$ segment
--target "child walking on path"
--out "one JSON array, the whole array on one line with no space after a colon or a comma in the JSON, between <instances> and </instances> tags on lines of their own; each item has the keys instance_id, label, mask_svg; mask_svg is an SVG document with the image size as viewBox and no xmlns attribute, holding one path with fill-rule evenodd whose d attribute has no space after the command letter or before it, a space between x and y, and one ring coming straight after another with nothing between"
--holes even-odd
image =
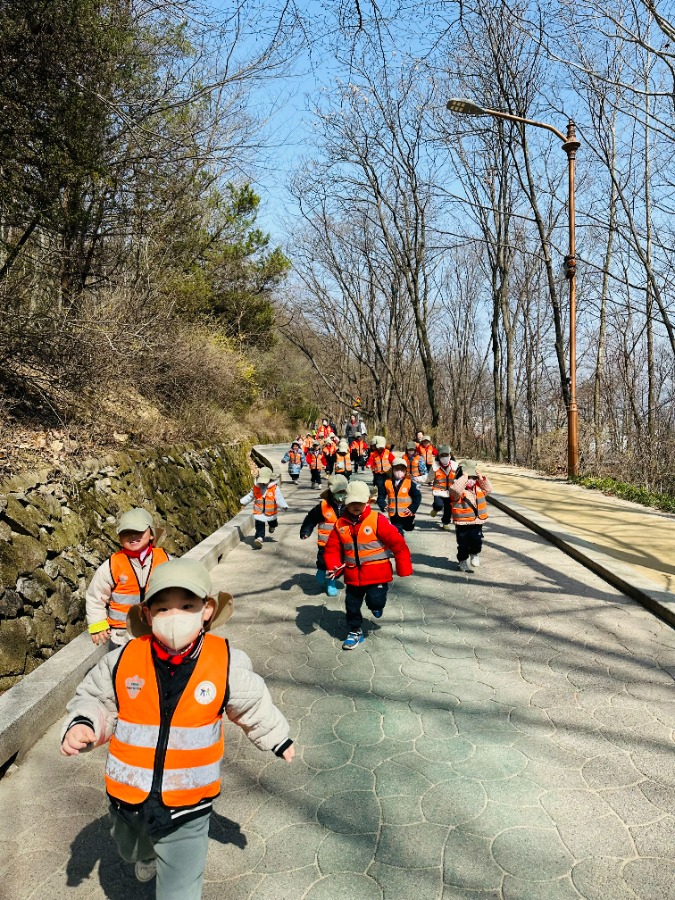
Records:
<instances>
[{"instance_id":1,"label":"child walking on path","mask_svg":"<svg viewBox=\"0 0 675 900\"><path fill-rule=\"evenodd\" d=\"M344 439L338 444L333 463L333 475L344 475L349 482L352 471L352 462L348 443Z\"/></svg>"},{"instance_id":2,"label":"child walking on path","mask_svg":"<svg viewBox=\"0 0 675 900\"><path fill-rule=\"evenodd\" d=\"M413 531L415 522L415 515L422 501L422 495L418 487L408 473L408 465L406 459L402 457L398 457L393 460L391 472L385 483L385 487L387 499L387 512L391 523L402 535L404 531Z\"/></svg>"},{"instance_id":3,"label":"child walking on path","mask_svg":"<svg viewBox=\"0 0 675 900\"><path fill-rule=\"evenodd\" d=\"M321 482L321 474L325 467L325 459L318 440L314 440L311 447L306 454L306 462L310 470L311 480L311 489L320 488Z\"/></svg>"},{"instance_id":4,"label":"child walking on path","mask_svg":"<svg viewBox=\"0 0 675 900\"><path fill-rule=\"evenodd\" d=\"M354 472L358 473L360 467L364 470L369 453L368 443L360 436L352 442L350 446L350 451Z\"/></svg>"},{"instance_id":5,"label":"child walking on path","mask_svg":"<svg viewBox=\"0 0 675 900\"><path fill-rule=\"evenodd\" d=\"M444 530L451 530L452 509L449 489L455 478L455 472L458 466L452 455L450 445L441 445L438 450L438 456L432 466L433 478L432 487L433 503L430 515L435 518L442 510L442 526Z\"/></svg>"},{"instance_id":6,"label":"child walking on path","mask_svg":"<svg viewBox=\"0 0 675 900\"><path fill-rule=\"evenodd\" d=\"M418 451L418 446L416 441L409 441L406 446L406 451L404 457L407 463L409 473L415 484L419 485L425 483L428 469L425 460Z\"/></svg>"},{"instance_id":7,"label":"child walking on path","mask_svg":"<svg viewBox=\"0 0 675 900\"><path fill-rule=\"evenodd\" d=\"M366 463L366 467L371 469L373 476L373 484L377 486L378 491L377 498L377 504L383 513L386 506L386 493L384 485L387 474L391 468L391 463L394 458L393 454L386 446L386 440L384 436L376 436L374 439L375 448L371 453Z\"/></svg>"},{"instance_id":8,"label":"child walking on path","mask_svg":"<svg viewBox=\"0 0 675 900\"><path fill-rule=\"evenodd\" d=\"M369 486L360 480L349 483L345 499L345 509L328 538L325 551L325 564L329 578L336 578L344 566L346 619L349 633L342 646L346 650L353 650L364 641L362 608L363 601L376 619L381 618L386 602L389 584L393 579L390 555L394 556L397 576L405 577L412 574L411 556L404 538L383 514L371 509L369 502Z\"/></svg>"},{"instance_id":9,"label":"child walking on path","mask_svg":"<svg viewBox=\"0 0 675 900\"><path fill-rule=\"evenodd\" d=\"M110 741L105 776L113 838L124 861L135 864L136 879L145 882L156 876L156 900L197 900L201 899L212 802L221 792L220 771L224 751L222 713L242 728L258 749L270 751L290 762L295 752L284 716L274 704L262 678L253 672L249 657L209 631L227 622L232 608L231 595L213 589L208 570L196 560L176 559L164 564L154 576L143 603L133 608L128 626L134 638L123 647L106 655L81 683L67 708L69 717L61 738L61 752L68 757Z\"/></svg>"},{"instance_id":10,"label":"child walking on path","mask_svg":"<svg viewBox=\"0 0 675 900\"><path fill-rule=\"evenodd\" d=\"M122 549L114 553L96 571L86 592L86 615L88 630L94 644L104 644L110 639L113 645L121 646L127 643L126 619L131 606L142 602L151 574L157 566L167 562L169 557L165 551L155 546L155 540L161 536L149 512L141 508L134 508L123 514L118 522L117 529Z\"/></svg>"},{"instance_id":11,"label":"child walking on path","mask_svg":"<svg viewBox=\"0 0 675 900\"><path fill-rule=\"evenodd\" d=\"M292 441L291 449L286 452L281 461L284 464L288 463L288 471L292 481L297 484L302 469L306 464L305 458L302 452L300 441Z\"/></svg>"},{"instance_id":12,"label":"child walking on path","mask_svg":"<svg viewBox=\"0 0 675 900\"><path fill-rule=\"evenodd\" d=\"M253 512L255 523L255 531L254 546L258 549L262 548L265 536L266 523L269 527L270 536L276 530L278 523L278 508L285 509L289 508L281 492L279 485L273 480L273 471L267 467L262 467L259 472L253 488L247 495L240 500L241 505L245 506L253 500Z\"/></svg>"},{"instance_id":13,"label":"child walking on path","mask_svg":"<svg viewBox=\"0 0 675 900\"><path fill-rule=\"evenodd\" d=\"M457 557L461 571L468 572L479 567L483 538L483 522L488 519L488 510L486 498L492 491L492 487L487 477L478 473L475 467L471 463L462 462L457 470L456 478L449 488L452 506L452 520L455 526L457 545Z\"/></svg>"},{"instance_id":14,"label":"child walking on path","mask_svg":"<svg viewBox=\"0 0 675 900\"><path fill-rule=\"evenodd\" d=\"M349 482L343 475L333 475L329 480L329 488L321 494L321 502L310 510L303 521L300 530L300 537L304 540L310 537L314 527L318 528L316 570L316 578L320 585L326 585L326 593L331 597L337 595L338 589L334 580L326 579L325 547L329 537L343 510L343 505Z\"/></svg>"}]
</instances>

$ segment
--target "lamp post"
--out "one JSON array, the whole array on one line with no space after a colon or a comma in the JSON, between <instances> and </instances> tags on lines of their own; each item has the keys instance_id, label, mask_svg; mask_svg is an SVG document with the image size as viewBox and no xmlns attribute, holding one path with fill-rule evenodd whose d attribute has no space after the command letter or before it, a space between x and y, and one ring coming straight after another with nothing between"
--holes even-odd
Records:
<instances>
[{"instance_id":1,"label":"lamp post","mask_svg":"<svg viewBox=\"0 0 675 900\"><path fill-rule=\"evenodd\" d=\"M569 283L569 314L570 318L569 335L569 385L567 409L568 437L568 477L577 476L579 472L578 427L578 411L576 395L576 254L575 231L575 160L580 144L576 136L575 124L573 120L569 120L566 135L551 125L498 110L482 107L467 99L453 98L447 102L446 108L453 113L477 116L490 116L542 128L551 132L560 140L568 158L568 170L569 252L565 257L566 277Z\"/></svg>"}]
</instances>

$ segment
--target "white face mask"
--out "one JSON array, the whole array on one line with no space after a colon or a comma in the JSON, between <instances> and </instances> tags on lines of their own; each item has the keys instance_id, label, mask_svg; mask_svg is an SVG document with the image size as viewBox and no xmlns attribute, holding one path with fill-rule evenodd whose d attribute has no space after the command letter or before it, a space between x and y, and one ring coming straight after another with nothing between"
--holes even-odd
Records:
<instances>
[{"instance_id":1,"label":"white face mask","mask_svg":"<svg viewBox=\"0 0 675 900\"><path fill-rule=\"evenodd\" d=\"M152 632L155 637L168 648L178 651L188 646L197 636L202 627L203 610L198 610L193 612L185 611L157 616L152 619Z\"/></svg>"},{"instance_id":2,"label":"white face mask","mask_svg":"<svg viewBox=\"0 0 675 900\"><path fill-rule=\"evenodd\" d=\"M445 467L447 467L450 461L450 457L448 456L439 456L439 460L441 464Z\"/></svg>"}]
</instances>

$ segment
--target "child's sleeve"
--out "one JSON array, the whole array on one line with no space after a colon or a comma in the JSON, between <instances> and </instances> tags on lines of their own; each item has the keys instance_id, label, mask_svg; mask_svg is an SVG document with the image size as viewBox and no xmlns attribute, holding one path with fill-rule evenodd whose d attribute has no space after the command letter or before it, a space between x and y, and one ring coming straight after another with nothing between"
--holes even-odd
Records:
<instances>
[{"instance_id":1,"label":"child's sleeve","mask_svg":"<svg viewBox=\"0 0 675 900\"><path fill-rule=\"evenodd\" d=\"M106 560L96 571L87 589L85 597L86 618L89 634L95 634L110 628L107 619L107 607L111 597L114 586L109 560Z\"/></svg>"},{"instance_id":2,"label":"child's sleeve","mask_svg":"<svg viewBox=\"0 0 675 900\"><path fill-rule=\"evenodd\" d=\"M465 489L468 479L468 478L465 474L454 480L449 486L449 494L451 499L457 501L460 499Z\"/></svg>"},{"instance_id":3,"label":"child's sleeve","mask_svg":"<svg viewBox=\"0 0 675 900\"><path fill-rule=\"evenodd\" d=\"M485 475L481 475L480 478L479 484L481 488L486 495L489 495L493 489L490 481Z\"/></svg>"},{"instance_id":4,"label":"child's sleeve","mask_svg":"<svg viewBox=\"0 0 675 900\"><path fill-rule=\"evenodd\" d=\"M288 450L282 458L281 463L288 463L290 459L289 451Z\"/></svg>"},{"instance_id":5,"label":"child's sleeve","mask_svg":"<svg viewBox=\"0 0 675 900\"><path fill-rule=\"evenodd\" d=\"M420 490L416 483L412 480L410 489L411 505L411 512L414 516L421 505L422 499L422 495Z\"/></svg>"},{"instance_id":6,"label":"child's sleeve","mask_svg":"<svg viewBox=\"0 0 675 900\"><path fill-rule=\"evenodd\" d=\"M325 547L324 560L328 571L338 568L342 565L342 543L335 528L334 527L329 536Z\"/></svg>"},{"instance_id":7,"label":"child's sleeve","mask_svg":"<svg viewBox=\"0 0 675 900\"><path fill-rule=\"evenodd\" d=\"M300 530L300 537L309 537L316 526L318 526L323 519L321 503L309 510L302 523Z\"/></svg>"},{"instance_id":8,"label":"child's sleeve","mask_svg":"<svg viewBox=\"0 0 675 900\"><path fill-rule=\"evenodd\" d=\"M287 503L284 498L279 486L277 486L276 494L278 506L283 509L288 509L289 507Z\"/></svg>"},{"instance_id":9,"label":"child's sleeve","mask_svg":"<svg viewBox=\"0 0 675 900\"><path fill-rule=\"evenodd\" d=\"M117 719L117 708L112 674L123 648L106 653L96 666L88 673L78 687L74 697L67 705L68 716L61 734L61 741L72 724L85 720L91 724L95 734L94 746L99 746L107 742L113 734Z\"/></svg>"},{"instance_id":10,"label":"child's sleeve","mask_svg":"<svg viewBox=\"0 0 675 900\"><path fill-rule=\"evenodd\" d=\"M282 713L275 705L263 679L253 671L250 659L243 651L230 648L229 697L226 709L227 717L242 729L255 746L262 750L276 750L289 742L289 725Z\"/></svg>"},{"instance_id":11,"label":"child's sleeve","mask_svg":"<svg viewBox=\"0 0 675 900\"><path fill-rule=\"evenodd\" d=\"M419 467L421 477L426 475L428 471L426 463L424 459L420 459L419 462Z\"/></svg>"},{"instance_id":12,"label":"child's sleeve","mask_svg":"<svg viewBox=\"0 0 675 900\"><path fill-rule=\"evenodd\" d=\"M245 506L253 500L253 491L251 490L250 492L240 499L240 505Z\"/></svg>"},{"instance_id":13,"label":"child's sleeve","mask_svg":"<svg viewBox=\"0 0 675 900\"><path fill-rule=\"evenodd\" d=\"M395 560L396 574L401 577L406 577L413 574L412 562L409 549L404 538L382 513L378 515L377 536L387 548L393 552Z\"/></svg>"}]
</instances>

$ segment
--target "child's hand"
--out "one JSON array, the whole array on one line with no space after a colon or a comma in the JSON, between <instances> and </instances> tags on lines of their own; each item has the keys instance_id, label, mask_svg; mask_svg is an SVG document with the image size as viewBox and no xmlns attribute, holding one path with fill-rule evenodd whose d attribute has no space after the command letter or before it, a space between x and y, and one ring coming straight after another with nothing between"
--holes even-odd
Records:
<instances>
[{"instance_id":1,"label":"child's hand","mask_svg":"<svg viewBox=\"0 0 675 900\"><path fill-rule=\"evenodd\" d=\"M290 763L293 759L295 755L295 749L294 745L291 745L283 752L282 757L286 762Z\"/></svg>"},{"instance_id":2,"label":"child's hand","mask_svg":"<svg viewBox=\"0 0 675 900\"><path fill-rule=\"evenodd\" d=\"M61 747L61 751L62 755L71 756L77 755L90 744L94 743L95 739L95 734L92 728L83 724L78 724L70 728L64 737Z\"/></svg>"},{"instance_id":3,"label":"child's hand","mask_svg":"<svg viewBox=\"0 0 675 900\"><path fill-rule=\"evenodd\" d=\"M301 535L301 540L305 540L308 539L309 535Z\"/></svg>"},{"instance_id":4,"label":"child's hand","mask_svg":"<svg viewBox=\"0 0 675 900\"><path fill-rule=\"evenodd\" d=\"M111 634L110 629L106 629L102 631L97 633L91 634L91 637L94 644L97 645L105 644L110 638Z\"/></svg>"}]
</instances>

